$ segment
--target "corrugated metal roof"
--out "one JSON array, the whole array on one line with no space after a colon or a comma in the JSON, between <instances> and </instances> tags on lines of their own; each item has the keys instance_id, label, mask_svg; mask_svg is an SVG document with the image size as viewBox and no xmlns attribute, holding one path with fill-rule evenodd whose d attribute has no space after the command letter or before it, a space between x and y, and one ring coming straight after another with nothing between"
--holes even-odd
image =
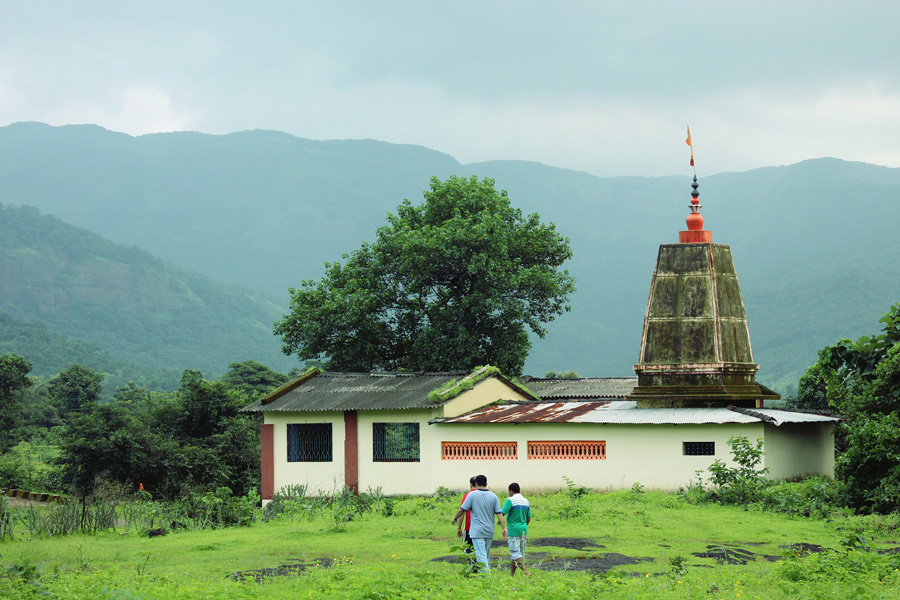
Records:
<instances>
[{"instance_id":1,"label":"corrugated metal roof","mask_svg":"<svg viewBox=\"0 0 900 600\"><path fill-rule=\"evenodd\" d=\"M465 377L469 373L344 373L322 372L264 405L258 400L241 410L248 412L372 410L430 408L436 405L428 400L428 393L439 388L449 381Z\"/></svg>"},{"instance_id":2,"label":"corrugated metal roof","mask_svg":"<svg viewBox=\"0 0 900 600\"><path fill-rule=\"evenodd\" d=\"M827 416L770 409L740 412L726 408L691 408L637 409L635 401L610 401L606 402L549 402L502 404L487 406L453 418L436 420L435 422L455 424L462 423L579 423L602 424L720 424L733 423L744 424L764 422L771 422L777 425L792 423L837 422L840 418Z\"/></svg>"},{"instance_id":3,"label":"corrugated metal roof","mask_svg":"<svg viewBox=\"0 0 900 600\"><path fill-rule=\"evenodd\" d=\"M463 415L441 421L447 423L492 423L553 422L558 423L569 422L578 417L589 413L607 410L613 402L540 402L538 403L517 403L489 405L475 410ZM623 401L632 404L636 403Z\"/></svg>"},{"instance_id":4,"label":"corrugated metal roof","mask_svg":"<svg viewBox=\"0 0 900 600\"><path fill-rule=\"evenodd\" d=\"M530 390L544 400L588 399L599 399L603 398L616 399L623 399L632 392L633 388L637 385L637 377L611 377L609 378L550 379L530 378L523 380L523 384Z\"/></svg>"}]
</instances>

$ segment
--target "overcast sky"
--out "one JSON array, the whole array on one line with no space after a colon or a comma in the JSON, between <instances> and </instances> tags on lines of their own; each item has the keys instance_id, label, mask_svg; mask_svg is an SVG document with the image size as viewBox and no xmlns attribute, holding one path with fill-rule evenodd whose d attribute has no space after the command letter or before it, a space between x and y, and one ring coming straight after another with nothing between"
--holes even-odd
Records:
<instances>
[{"instance_id":1,"label":"overcast sky","mask_svg":"<svg viewBox=\"0 0 900 600\"><path fill-rule=\"evenodd\" d=\"M685 126L691 125L699 175L744 170L826 156L898 167L900 159L900 2L760 1L494 1L361 1L207 2L191 0L153 2L0 0L0 125L29 120L53 124L92 123L134 135L160 131L193 130L216 134L251 129L273 129L312 139L367 138L426 146L449 154L464 163L498 159L530 160L605 176L682 174L689 171Z\"/></svg>"}]
</instances>

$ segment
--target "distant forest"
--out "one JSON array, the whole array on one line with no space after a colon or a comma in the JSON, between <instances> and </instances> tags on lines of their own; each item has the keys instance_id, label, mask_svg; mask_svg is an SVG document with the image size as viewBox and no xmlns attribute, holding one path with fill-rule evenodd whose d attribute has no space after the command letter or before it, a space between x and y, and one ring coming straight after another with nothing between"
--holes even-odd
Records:
<instances>
[{"instance_id":1,"label":"distant forest","mask_svg":"<svg viewBox=\"0 0 900 600\"><path fill-rule=\"evenodd\" d=\"M162 370L146 377L163 381L189 367L213 376L223 373L230 362L254 359L283 373L301 365L282 355L271 326L286 310L289 288L322 276L325 261L338 261L373 235L405 197L416 203L433 175L492 177L526 215L535 211L570 239L574 257L566 266L578 282L571 312L550 324L547 339L535 341L524 372L575 371L584 376L629 376L636 357L658 244L675 242L688 213L691 176L603 178L518 160L462 165L448 155L425 148L367 140L313 141L267 130L217 136L180 132L133 137L92 126L52 127L34 122L0 127L0 277L0 310L5 311L0 349L24 353L34 347L35 372L50 375L66 365L56 357L89 355L100 370L125 374L131 368ZM702 211L714 242L731 246L749 320L754 359L761 365L758 380L784 393L795 389L800 375L817 360L817 351L841 338L862 336L900 296L900 249L895 224L900 221L900 170L819 158L793 165L699 177Z\"/></svg>"}]
</instances>

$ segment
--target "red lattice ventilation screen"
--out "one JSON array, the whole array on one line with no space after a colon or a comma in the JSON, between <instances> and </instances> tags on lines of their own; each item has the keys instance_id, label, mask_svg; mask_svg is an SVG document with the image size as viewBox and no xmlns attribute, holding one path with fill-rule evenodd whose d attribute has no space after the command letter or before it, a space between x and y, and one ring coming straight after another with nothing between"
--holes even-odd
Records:
<instances>
[{"instance_id":1,"label":"red lattice ventilation screen","mask_svg":"<svg viewBox=\"0 0 900 600\"><path fill-rule=\"evenodd\" d=\"M606 441L528 441L528 458L532 460L602 460L606 458Z\"/></svg>"},{"instance_id":2,"label":"red lattice ventilation screen","mask_svg":"<svg viewBox=\"0 0 900 600\"><path fill-rule=\"evenodd\" d=\"M442 460L517 460L517 442L442 442Z\"/></svg>"}]
</instances>

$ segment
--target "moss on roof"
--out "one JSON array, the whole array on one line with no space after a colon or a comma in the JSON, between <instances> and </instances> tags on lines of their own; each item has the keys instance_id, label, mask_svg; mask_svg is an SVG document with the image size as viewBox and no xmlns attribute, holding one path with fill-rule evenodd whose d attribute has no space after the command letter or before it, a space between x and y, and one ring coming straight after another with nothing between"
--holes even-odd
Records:
<instances>
[{"instance_id":1,"label":"moss on roof","mask_svg":"<svg viewBox=\"0 0 900 600\"><path fill-rule=\"evenodd\" d=\"M437 389L428 394L429 401L434 404L442 404L472 389L476 385L486 379L494 376L498 376L533 400L539 400L539 397L523 385L509 381L501 373L498 367L490 366L479 366L474 368L472 372L461 380L453 380L449 381Z\"/></svg>"}]
</instances>

